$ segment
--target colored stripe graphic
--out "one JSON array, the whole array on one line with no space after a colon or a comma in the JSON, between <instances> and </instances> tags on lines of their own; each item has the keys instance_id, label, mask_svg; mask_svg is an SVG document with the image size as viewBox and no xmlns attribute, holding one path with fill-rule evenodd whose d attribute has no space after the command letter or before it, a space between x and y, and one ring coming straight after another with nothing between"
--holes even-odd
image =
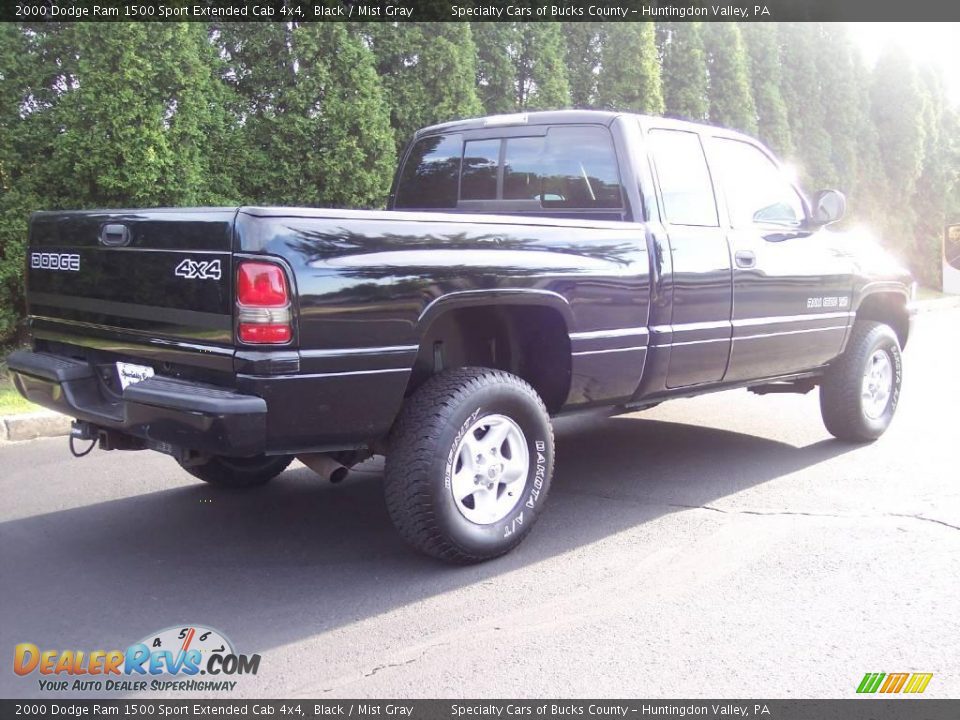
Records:
<instances>
[{"instance_id":1,"label":"colored stripe graphic","mask_svg":"<svg viewBox=\"0 0 960 720\"><path fill-rule=\"evenodd\" d=\"M864 675L855 692L862 694L871 694L875 693L888 694L906 693L915 694L923 693L933 677L933 673L893 673L889 674L883 673L868 673Z\"/></svg>"},{"instance_id":2,"label":"colored stripe graphic","mask_svg":"<svg viewBox=\"0 0 960 720\"><path fill-rule=\"evenodd\" d=\"M904 692L907 693L923 693L932 678L933 674L931 673L914 673Z\"/></svg>"},{"instance_id":3,"label":"colored stripe graphic","mask_svg":"<svg viewBox=\"0 0 960 720\"><path fill-rule=\"evenodd\" d=\"M880 690L881 693L899 693L901 689L909 677L909 673L893 673L888 675Z\"/></svg>"},{"instance_id":4,"label":"colored stripe graphic","mask_svg":"<svg viewBox=\"0 0 960 720\"><path fill-rule=\"evenodd\" d=\"M866 673L857 689L856 693L875 693L885 675L885 673Z\"/></svg>"}]
</instances>

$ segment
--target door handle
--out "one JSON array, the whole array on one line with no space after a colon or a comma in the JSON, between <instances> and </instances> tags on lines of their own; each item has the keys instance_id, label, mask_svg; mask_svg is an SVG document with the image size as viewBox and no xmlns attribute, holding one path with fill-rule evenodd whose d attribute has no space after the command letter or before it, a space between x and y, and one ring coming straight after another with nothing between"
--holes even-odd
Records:
<instances>
[{"instance_id":1,"label":"door handle","mask_svg":"<svg viewBox=\"0 0 960 720\"><path fill-rule=\"evenodd\" d=\"M735 261L738 268L751 268L756 266L756 256L753 251L745 250L741 250L735 252Z\"/></svg>"}]
</instances>

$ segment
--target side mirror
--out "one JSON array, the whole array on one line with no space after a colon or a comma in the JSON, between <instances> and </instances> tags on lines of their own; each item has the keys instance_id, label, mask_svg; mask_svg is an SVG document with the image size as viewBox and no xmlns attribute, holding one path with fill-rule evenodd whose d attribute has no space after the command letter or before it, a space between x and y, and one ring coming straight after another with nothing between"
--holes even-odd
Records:
<instances>
[{"instance_id":1,"label":"side mirror","mask_svg":"<svg viewBox=\"0 0 960 720\"><path fill-rule=\"evenodd\" d=\"M844 216L846 203L844 195L838 191L829 189L820 191L815 196L813 206L813 215L812 220L815 225L820 226L827 225L838 221Z\"/></svg>"}]
</instances>

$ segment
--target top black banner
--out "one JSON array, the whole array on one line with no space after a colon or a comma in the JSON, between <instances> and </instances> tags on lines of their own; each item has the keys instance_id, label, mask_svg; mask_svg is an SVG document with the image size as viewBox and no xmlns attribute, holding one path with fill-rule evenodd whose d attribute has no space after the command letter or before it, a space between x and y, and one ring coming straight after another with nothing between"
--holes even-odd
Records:
<instances>
[{"instance_id":1,"label":"top black banner","mask_svg":"<svg viewBox=\"0 0 960 720\"><path fill-rule=\"evenodd\" d=\"M219 22L309 22L520 21L568 21L639 22L662 21L753 22L812 21L939 22L960 20L960 3L941 0L733 0L511 0L9 0L0 7L0 21L128 21L162 22L169 21Z\"/></svg>"}]
</instances>

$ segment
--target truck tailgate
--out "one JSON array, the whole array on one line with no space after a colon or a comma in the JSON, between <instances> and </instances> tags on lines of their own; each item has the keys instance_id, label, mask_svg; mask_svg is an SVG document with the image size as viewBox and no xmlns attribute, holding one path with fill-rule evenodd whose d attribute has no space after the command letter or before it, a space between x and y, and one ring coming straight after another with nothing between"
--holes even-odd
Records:
<instances>
[{"instance_id":1,"label":"truck tailgate","mask_svg":"<svg viewBox=\"0 0 960 720\"><path fill-rule=\"evenodd\" d=\"M168 340L227 345L231 344L233 317L231 256L236 208L201 208L195 209L39 212L31 218L28 254L27 310L34 325L66 331L83 328L83 334L120 332L149 337L152 342Z\"/></svg>"}]
</instances>

